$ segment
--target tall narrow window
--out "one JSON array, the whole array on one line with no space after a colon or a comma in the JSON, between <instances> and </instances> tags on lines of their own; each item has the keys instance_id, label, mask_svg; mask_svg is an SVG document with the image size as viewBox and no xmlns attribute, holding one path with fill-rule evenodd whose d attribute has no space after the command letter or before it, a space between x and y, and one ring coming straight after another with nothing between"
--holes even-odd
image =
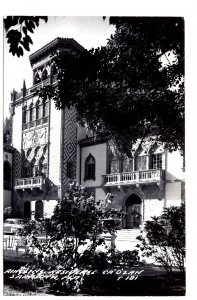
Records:
<instances>
[{"instance_id":1,"label":"tall narrow window","mask_svg":"<svg viewBox=\"0 0 197 300\"><path fill-rule=\"evenodd\" d=\"M22 121L24 124L27 123L27 108L26 105L23 109L22 116Z\"/></svg>"},{"instance_id":2,"label":"tall narrow window","mask_svg":"<svg viewBox=\"0 0 197 300\"><path fill-rule=\"evenodd\" d=\"M42 218L43 216L43 202L41 200L37 200L39 201L36 201L35 208L35 218Z\"/></svg>"},{"instance_id":3,"label":"tall narrow window","mask_svg":"<svg viewBox=\"0 0 197 300\"><path fill-rule=\"evenodd\" d=\"M84 180L95 180L95 159L90 153L89 156L86 158L85 163L85 176Z\"/></svg>"},{"instance_id":4,"label":"tall narrow window","mask_svg":"<svg viewBox=\"0 0 197 300\"><path fill-rule=\"evenodd\" d=\"M122 172L132 172L133 170L133 159L124 158L122 161Z\"/></svg>"},{"instance_id":5,"label":"tall narrow window","mask_svg":"<svg viewBox=\"0 0 197 300\"><path fill-rule=\"evenodd\" d=\"M34 84L38 84L37 83L41 82L41 80L40 75L38 71L36 71L34 78Z\"/></svg>"},{"instance_id":6,"label":"tall narrow window","mask_svg":"<svg viewBox=\"0 0 197 300\"><path fill-rule=\"evenodd\" d=\"M48 77L48 73L46 69L47 68L45 68L42 73L42 81L46 80Z\"/></svg>"},{"instance_id":7,"label":"tall narrow window","mask_svg":"<svg viewBox=\"0 0 197 300\"><path fill-rule=\"evenodd\" d=\"M33 120L33 103L31 103L29 110L29 121L32 122Z\"/></svg>"},{"instance_id":8,"label":"tall narrow window","mask_svg":"<svg viewBox=\"0 0 197 300\"><path fill-rule=\"evenodd\" d=\"M10 163L7 161L5 161L4 164L4 189L9 190L11 187L12 182L11 184L12 177L11 179L12 174L11 167Z\"/></svg>"},{"instance_id":9,"label":"tall narrow window","mask_svg":"<svg viewBox=\"0 0 197 300\"><path fill-rule=\"evenodd\" d=\"M159 154L153 154L152 157L152 169L162 169L162 153L157 153Z\"/></svg>"},{"instance_id":10,"label":"tall narrow window","mask_svg":"<svg viewBox=\"0 0 197 300\"><path fill-rule=\"evenodd\" d=\"M41 113L40 105L40 101L38 100L36 104L36 120L40 119L41 117L40 111Z\"/></svg>"},{"instance_id":11,"label":"tall narrow window","mask_svg":"<svg viewBox=\"0 0 197 300\"><path fill-rule=\"evenodd\" d=\"M136 166L136 170L140 170L139 171L143 170L147 170L147 156L139 156L137 157L136 158L136 162L137 162Z\"/></svg>"},{"instance_id":12,"label":"tall narrow window","mask_svg":"<svg viewBox=\"0 0 197 300\"><path fill-rule=\"evenodd\" d=\"M120 161L118 159L114 159L110 161L110 171L109 169L110 173L110 174L119 173L120 171Z\"/></svg>"},{"instance_id":13,"label":"tall narrow window","mask_svg":"<svg viewBox=\"0 0 197 300\"><path fill-rule=\"evenodd\" d=\"M44 117L48 116L48 106L49 108L48 104L49 104L48 100L44 100L43 102L43 106L42 117Z\"/></svg>"}]
</instances>

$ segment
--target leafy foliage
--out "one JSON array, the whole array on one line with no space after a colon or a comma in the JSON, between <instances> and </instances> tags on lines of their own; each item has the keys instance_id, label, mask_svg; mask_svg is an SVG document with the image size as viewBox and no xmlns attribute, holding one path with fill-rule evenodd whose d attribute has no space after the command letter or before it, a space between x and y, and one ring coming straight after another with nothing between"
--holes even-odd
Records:
<instances>
[{"instance_id":1,"label":"leafy foliage","mask_svg":"<svg viewBox=\"0 0 197 300\"><path fill-rule=\"evenodd\" d=\"M3 126L3 141L4 145L11 145L12 139L12 123L11 118L7 118L6 116Z\"/></svg>"},{"instance_id":2,"label":"leafy foliage","mask_svg":"<svg viewBox=\"0 0 197 300\"><path fill-rule=\"evenodd\" d=\"M12 207L6 207L4 210L3 215L4 213L4 219L5 221L8 217L9 218L13 217L13 211Z\"/></svg>"},{"instance_id":3,"label":"leafy foliage","mask_svg":"<svg viewBox=\"0 0 197 300\"><path fill-rule=\"evenodd\" d=\"M38 17L32 16L9 16L4 19L4 26L6 33L7 42L10 44L10 48L9 52L11 52L14 56L15 54L19 57L24 55L24 50L29 51L30 51L30 44L33 44L32 40L29 34L34 32L35 28L39 26L40 20L45 20L43 21L47 22L48 18L43 16Z\"/></svg>"},{"instance_id":4,"label":"leafy foliage","mask_svg":"<svg viewBox=\"0 0 197 300\"><path fill-rule=\"evenodd\" d=\"M184 34L184 22L182 18L110 18L110 22L117 25L116 33L108 41L106 46L77 55L66 53L59 53L52 59L58 70L58 82L55 86L47 87L39 91L41 97L52 97L59 109L65 107L75 106L79 114L79 118L83 125L85 122L96 135L106 136L115 140L121 152L126 152L130 157L132 146L138 138L142 139L146 136L155 136L171 150L177 149L184 151ZM168 62L163 64L164 59Z\"/></svg>"},{"instance_id":5,"label":"leafy foliage","mask_svg":"<svg viewBox=\"0 0 197 300\"><path fill-rule=\"evenodd\" d=\"M51 219L41 220L41 224L34 221L32 225L33 230L39 231L42 226L44 228L47 238L41 242L35 234L31 234L27 239L28 245L36 253L37 261L40 264L49 262L53 265L63 264L70 268L74 266L78 266L81 255L79 249L89 241L88 248L89 252L93 254L98 246L104 242L102 238L98 237L104 232L109 232L113 234L115 225L111 222L103 221L107 219L119 218L124 214L120 211L117 211L113 209L108 209L104 212L95 207L95 201L93 196L89 196L85 193L83 188L74 182L70 186L70 187L65 194L63 200L59 201L55 208L54 213ZM30 251L29 255L32 255L32 251Z\"/></svg>"},{"instance_id":6,"label":"leafy foliage","mask_svg":"<svg viewBox=\"0 0 197 300\"><path fill-rule=\"evenodd\" d=\"M105 211L95 206L95 200L93 196L86 193L83 188L74 181L67 190L64 199L57 204L51 219L36 220L31 222L31 232L26 238L27 256L32 257L34 261L33 265L23 267L13 274L12 278L16 279L27 280L34 284L46 286L48 284L51 288L66 291L67 293L76 292L80 292L83 285L85 276L95 271L101 274L102 270L109 267L127 263L131 266L135 263L139 261L138 252L136 251L114 252L114 249L106 247L105 252L97 249L99 245L105 244L101 234L105 232L113 234L115 231L116 222L105 222L108 220L118 219L124 214L120 211L116 211L107 207ZM42 227L46 237L40 238L39 233ZM105 201L113 201L113 196L111 193Z\"/></svg>"},{"instance_id":7,"label":"leafy foliage","mask_svg":"<svg viewBox=\"0 0 197 300\"><path fill-rule=\"evenodd\" d=\"M183 274L185 270L184 268L185 256L185 208L183 203L180 208L174 206L167 208L166 207L160 217L152 217L152 221L148 221L145 223L146 237L140 236L137 238L142 242L137 247L142 251L143 255L149 257L153 256L157 262L159 262L165 268L168 273L172 273L174 267L178 268Z\"/></svg>"}]
</instances>

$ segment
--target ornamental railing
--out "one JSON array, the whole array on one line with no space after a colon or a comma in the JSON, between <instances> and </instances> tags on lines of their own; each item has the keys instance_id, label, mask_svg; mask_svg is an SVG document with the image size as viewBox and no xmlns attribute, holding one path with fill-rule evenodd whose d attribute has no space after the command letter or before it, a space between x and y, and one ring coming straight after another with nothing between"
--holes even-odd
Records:
<instances>
[{"instance_id":1,"label":"ornamental railing","mask_svg":"<svg viewBox=\"0 0 197 300\"><path fill-rule=\"evenodd\" d=\"M164 172L166 171L159 169L155 170L138 171L130 172L125 172L121 173L107 174L105 177L105 184L108 185L128 184L131 183L151 182L157 182L164 179Z\"/></svg>"},{"instance_id":2,"label":"ornamental railing","mask_svg":"<svg viewBox=\"0 0 197 300\"><path fill-rule=\"evenodd\" d=\"M25 130L30 129L34 127L41 126L39 125L47 124L49 120L49 117L47 116L45 117L43 117L39 119L31 121L32 122L24 123L22 125L22 129Z\"/></svg>"},{"instance_id":3,"label":"ornamental railing","mask_svg":"<svg viewBox=\"0 0 197 300\"><path fill-rule=\"evenodd\" d=\"M26 178L16 179L15 182L15 189L29 189L38 188L42 189L44 182L44 178L41 176L37 177Z\"/></svg>"}]
</instances>

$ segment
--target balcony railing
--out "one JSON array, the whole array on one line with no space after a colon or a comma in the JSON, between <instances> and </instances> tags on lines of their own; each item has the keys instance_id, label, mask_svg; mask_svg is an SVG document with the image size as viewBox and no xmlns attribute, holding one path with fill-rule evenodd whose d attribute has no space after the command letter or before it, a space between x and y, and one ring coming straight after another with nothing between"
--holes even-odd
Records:
<instances>
[{"instance_id":1,"label":"balcony railing","mask_svg":"<svg viewBox=\"0 0 197 300\"><path fill-rule=\"evenodd\" d=\"M23 189L21 190L28 189L38 188L42 189L44 182L44 178L40 176L40 177L25 178L17 179L15 182L15 189Z\"/></svg>"},{"instance_id":2,"label":"balcony railing","mask_svg":"<svg viewBox=\"0 0 197 300\"><path fill-rule=\"evenodd\" d=\"M164 179L164 170L157 169L159 170L149 170L143 171L125 172L121 173L107 174L105 177L105 184L108 185L119 185L141 183L158 182Z\"/></svg>"},{"instance_id":3,"label":"balcony railing","mask_svg":"<svg viewBox=\"0 0 197 300\"><path fill-rule=\"evenodd\" d=\"M49 120L49 117L47 116L45 117L44 117L40 119L34 120L28 123L23 123L22 128L24 130L25 130L38 126L45 124L47 124Z\"/></svg>"}]
</instances>

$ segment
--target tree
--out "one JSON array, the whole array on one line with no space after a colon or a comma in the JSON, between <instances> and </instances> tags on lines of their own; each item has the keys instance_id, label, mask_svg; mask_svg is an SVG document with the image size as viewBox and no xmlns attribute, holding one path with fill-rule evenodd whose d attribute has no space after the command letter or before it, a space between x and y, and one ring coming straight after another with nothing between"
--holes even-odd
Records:
<instances>
[{"instance_id":1,"label":"tree","mask_svg":"<svg viewBox=\"0 0 197 300\"><path fill-rule=\"evenodd\" d=\"M14 56L15 54L19 57L24 55L24 50L29 51L30 51L30 44L33 44L32 40L29 34L34 33L34 29L39 26L40 20L44 20L46 23L48 19L48 17L42 16L38 17L34 16L9 16L4 19L4 26L6 33L7 42L10 44L10 48L9 52L11 52Z\"/></svg>"},{"instance_id":2,"label":"tree","mask_svg":"<svg viewBox=\"0 0 197 300\"><path fill-rule=\"evenodd\" d=\"M145 227L146 237L140 236L137 238L142 242L137 246L142 252L143 256L154 257L156 261L160 264L166 269L167 273L171 275L174 267L180 270L183 275L185 271L184 265L185 261L185 205L183 204L179 207L174 206L167 208L165 208L162 214L158 217L152 217L152 220L145 223Z\"/></svg>"},{"instance_id":3,"label":"tree","mask_svg":"<svg viewBox=\"0 0 197 300\"><path fill-rule=\"evenodd\" d=\"M11 132L12 134L12 123L11 118L7 118L7 116L4 122L3 131L3 139L4 145L11 145L12 137Z\"/></svg>"},{"instance_id":4,"label":"tree","mask_svg":"<svg viewBox=\"0 0 197 300\"><path fill-rule=\"evenodd\" d=\"M137 251L128 251L114 255L114 252L109 249L105 252L97 249L97 246L104 244L104 240L100 235L105 232L113 234L115 231L115 224L114 219L118 219L124 215L121 211L117 211L110 208L110 204L113 200L113 195L109 193L106 198L106 206L104 210L98 201L95 206L95 200L93 196L86 193L83 188L74 181L67 190L63 199L56 205L52 218L34 222L32 222L32 228L31 232L26 238L26 242L28 250L27 255L34 258L33 264L23 267L14 273L12 278L19 279L27 279L35 284L48 284L55 290L60 289L69 293L75 291L79 292L81 287L84 283L85 275L90 274L95 271L101 276L102 270L115 264L122 262L128 261L131 266L136 263L139 259ZM40 231L40 223L45 226L46 237L42 241L36 234L36 226ZM8 273L13 271L7 270Z\"/></svg>"},{"instance_id":5,"label":"tree","mask_svg":"<svg viewBox=\"0 0 197 300\"><path fill-rule=\"evenodd\" d=\"M83 53L79 56L66 53L60 53L53 58L58 70L58 84L52 87L47 87L39 91L41 97L49 96L53 98L58 108L75 106L82 124L87 123L90 129L97 135L106 136L115 140L121 152L126 152L130 157L132 146L138 139L142 139L146 136L154 136L165 144L171 151L178 149L184 152L184 30L184 22L182 18L113 18L109 21L117 26L116 32L108 41L106 46ZM168 61L164 65L164 59Z\"/></svg>"}]
</instances>

